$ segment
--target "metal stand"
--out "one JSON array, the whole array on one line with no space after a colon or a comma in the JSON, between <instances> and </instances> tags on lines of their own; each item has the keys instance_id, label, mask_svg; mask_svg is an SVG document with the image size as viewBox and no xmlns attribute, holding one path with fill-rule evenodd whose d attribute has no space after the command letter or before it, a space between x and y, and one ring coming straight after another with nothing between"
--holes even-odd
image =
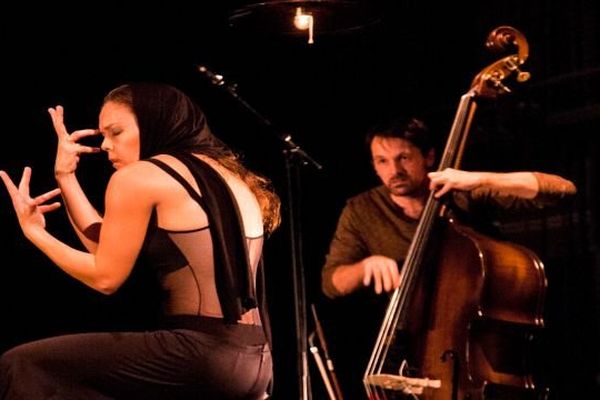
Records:
<instances>
[{"instance_id":1,"label":"metal stand","mask_svg":"<svg viewBox=\"0 0 600 400\"><path fill-rule=\"evenodd\" d=\"M343 400L342 392L334 369L334 365L329 355L327 344L324 333L317 315L315 305L311 303L312 314L315 326L315 330L309 335L309 340L310 350L314 357L316 363L329 396L330 400ZM324 360L320 355L319 348L314 339L316 335L322 349Z\"/></svg>"},{"instance_id":2,"label":"metal stand","mask_svg":"<svg viewBox=\"0 0 600 400\"><path fill-rule=\"evenodd\" d=\"M300 221L300 198L301 193L300 170L302 166L311 165L320 171L321 165L313 159L293 141L290 133L282 134L278 132L270 121L262 115L239 95L235 84L227 83L222 75L213 72L203 65L199 65L198 70L208 78L210 82L226 91L249 111L264 125L270 128L272 132L276 133L284 146L287 192L290 244L291 242L291 261L293 273L295 319L296 331L299 395L300 400L312 400L309 370L308 368L306 300L303 263L302 258L302 233Z\"/></svg>"}]
</instances>

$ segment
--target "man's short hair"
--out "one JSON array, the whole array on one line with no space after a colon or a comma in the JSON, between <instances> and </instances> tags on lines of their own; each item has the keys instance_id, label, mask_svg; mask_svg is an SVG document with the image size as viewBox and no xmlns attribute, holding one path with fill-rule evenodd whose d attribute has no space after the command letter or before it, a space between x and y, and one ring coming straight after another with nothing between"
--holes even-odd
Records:
<instances>
[{"instance_id":1,"label":"man's short hair","mask_svg":"<svg viewBox=\"0 0 600 400\"><path fill-rule=\"evenodd\" d=\"M367 150L370 154L372 142L375 136L390 138L400 138L408 141L418 148L419 148L424 157L434 146L429 134L428 129L424 122L416 118L400 117L391 119L373 126L367 133L365 140Z\"/></svg>"}]
</instances>

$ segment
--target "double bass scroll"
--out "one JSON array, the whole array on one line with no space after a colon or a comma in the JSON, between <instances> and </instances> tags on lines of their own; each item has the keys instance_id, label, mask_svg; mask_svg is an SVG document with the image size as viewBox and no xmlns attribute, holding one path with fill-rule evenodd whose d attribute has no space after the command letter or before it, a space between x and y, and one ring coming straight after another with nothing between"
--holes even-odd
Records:
<instances>
[{"instance_id":1,"label":"double bass scroll","mask_svg":"<svg viewBox=\"0 0 600 400\"><path fill-rule=\"evenodd\" d=\"M401 284L392 295L368 365L362 379L369 399L475 400L544 399L547 391L537 388L532 373L530 347L533 337L543 326L543 308L546 286L543 264L535 254L524 247L491 239L459 223L445 213L445 206L431 193L427 201L401 271ZM528 80L530 75L520 69L528 56L529 49L525 37L513 27L501 26L489 33L486 44L490 50L517 51L492 63L478 73L473 80L469 91L462 96L438 169L459 168L478 98L492 98L510 92L507 80L512 77L518 83Z\"/></svg>"}]
</instances>

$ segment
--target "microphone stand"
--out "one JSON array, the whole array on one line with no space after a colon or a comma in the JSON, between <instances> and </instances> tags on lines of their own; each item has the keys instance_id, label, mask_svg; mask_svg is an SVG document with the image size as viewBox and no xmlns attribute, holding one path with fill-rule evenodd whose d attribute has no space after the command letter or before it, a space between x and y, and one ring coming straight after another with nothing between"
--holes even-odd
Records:
<instances>
[{"instance_id":1,"label":"microphone stand","mask_svg":"<svg viewBox=\"0 0 600 400\"><path fill-rule=\"evenodd\" d=\"M289 232L291 247L291 261L293 274L295 319L298 372L299 396L300 400L312 400L308 361L306 299L303 262L302 257L302 236L300 206L299 198L301 193L300 176L301 167L311 165L318 170L322 170L322 165L309 156L301 147L292 140L291 133L279 133L270 120L262 115L237 93L237 85L233 83L227 83L222 75L213 72L203 65L198 65L198 70L208 78L211 83L223 89L257 118L259 122L277 134L284 147L283 152L285 159L286 177L288 204ZM293 199L298 199L297 204Z\"/></svg>"}]
</instances>

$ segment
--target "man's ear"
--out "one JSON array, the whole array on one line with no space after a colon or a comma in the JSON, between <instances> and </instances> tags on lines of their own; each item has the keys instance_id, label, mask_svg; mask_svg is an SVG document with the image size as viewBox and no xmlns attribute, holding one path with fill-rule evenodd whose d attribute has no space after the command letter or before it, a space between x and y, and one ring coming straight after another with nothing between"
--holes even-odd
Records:
<instances>
[{"instance_id":1,"label":"man's ear","mask_svg":"<svg viewBox=\"0 0 600 400\"><path fill-rule=\"evenodd\" d=\"M432 168L434 166L435 160L435 149L431 148L427 153L426 158L426 164L428 168Z\"/></svg>"}]
</instances>

